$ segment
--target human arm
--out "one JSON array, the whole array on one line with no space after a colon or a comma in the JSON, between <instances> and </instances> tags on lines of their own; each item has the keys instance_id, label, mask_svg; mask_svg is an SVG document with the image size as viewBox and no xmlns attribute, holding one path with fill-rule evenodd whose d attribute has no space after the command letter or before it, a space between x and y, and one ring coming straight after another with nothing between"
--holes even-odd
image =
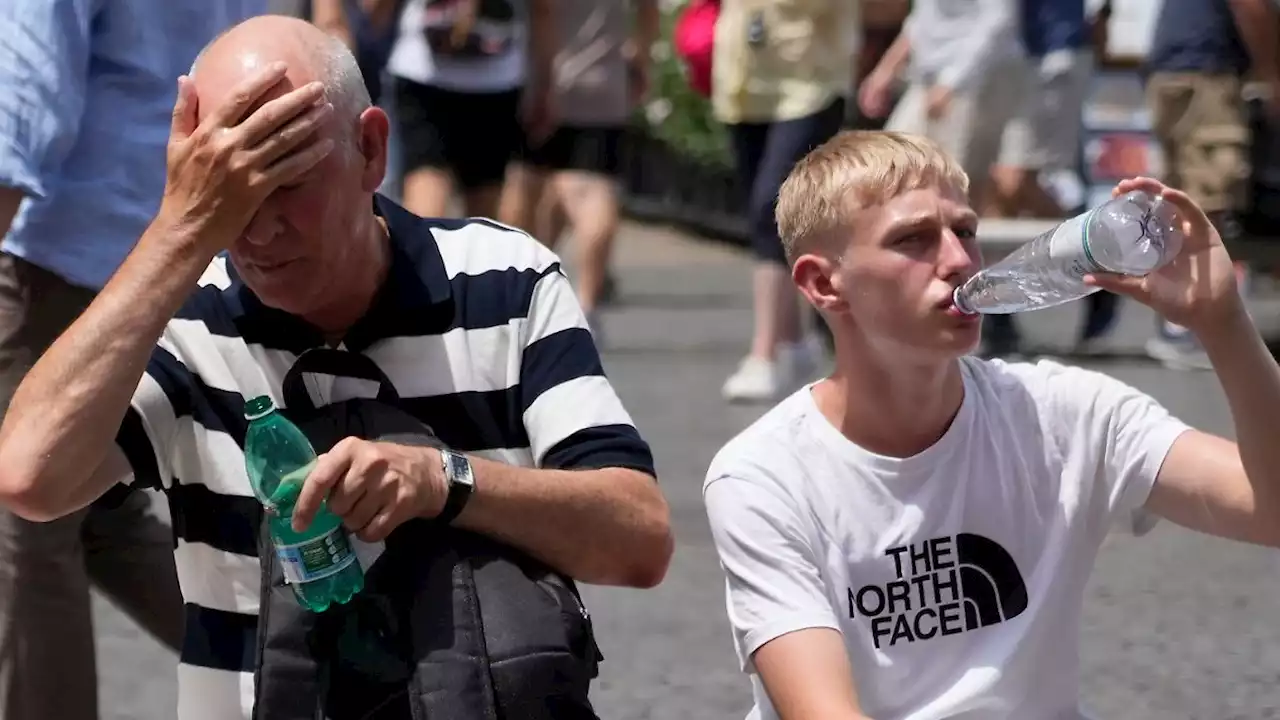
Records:
<instances>
[{"instance_id":1,"label":"human arm","mask_svg":"<svg viewBox=\"0 0 1280 720\"><path fill-rule=\"evenodd\" d=\"M168 155L169 173L159 213L94 302L31 368L15 392L0 429L0 505L31 520L51 520L83 507L120 479L119 457L113 453L114 441L160 335L215 254L239 236L266 194L313 166L328 152L331 142L305 142L329 113L326 105L298 114L323 96L319 85L296 90L264 105L241 124L252 103L283 77L283 67L258 73L233 93L233 102L208 114L207 122L196 125L196 97L189 80L179 84Z\"/></svg>"},{"instance_id":2,"label":"human arm","mask_svg":"<svg viewBox=\"0 0 1280 720\"><path fill-rule=\"evenodd\" d=\"M557 110L554 105L555 61L560 42L555 15L554 0L528 0L529 58L528 74L523 95L524 99L523 115L526 128L531 137L536 140L549 136L555 126Z\"/></svg>"},{"instance_id":3,"label":"human arm","mask_svg":"<svg viewBox=\"0 0 1280 720\"><path fill-rule=\"evenodd\" d=\"M1218 234L1202 210L1182 192L1170 189L1153 180L1141 179L1120 183L1117 194L1141 188L1172 201L1182 221L1185 238L1182 251L1172 263L1144 278L1099 275L1086 281L1148 304L1166 318L1192 330L1208 354L1228 402L1238 442L1194 430L1184 433L1170 446L1146 503L1148 509L1178 524L1219 537L1272 546L1280 546L1280 446L1274 439L1274 417L1280 402L1280 371L1247 313L1236 286L1234 268Z\"/></svg>"},{"instance_id":4,"label":"human arm","mask_svg":"<svg viewBox=\"0 0 1280 720\"><path fill-rule=\"evenodd\" d=\"M630 97L633 105L638 105L643 102L649 91L651 82L652 49L659 36L661 16L657 0L636 0L635 7L636 12L631 36L624 50L628 62L630 75Z\"/></svg>"},{"instance_id":5,"label":"human arm","mask_svg":"<svg viewBox=\"0 0 1280 720\"><path fill-rule=\"evenodd\" d=\"M356 42L352 26L348 19L345 0L311 0L311 21L316 27L337 38L354 52L356 48Z\"/></svg>"},{"instance_id":6,"label":"human arm","mask_svg":"<svg viewBox=\"0 0 1280 720\"><path fill-rule=\"evenodd\" d=\"M1267 94L1266 103L1273 117L1280 117L1280 52L1278 46L1277 29L1280 25L1280 11L1273 0L1227 0L1239 35L1248 52L1254 77L1266 86Z\"/></svg>"},{"instance_id":7,"label":"human arm","mask_svg":"<svg viewBox=\"0 0 1280 720\"><path fill-rule=\"evenodd\" d=\"M866 117L879 118L888 114L893 86L906 68L910 57L910 42L905 22L903 27L873 69L863 81L858 92L859 108Z\"/></svg>"},{"instance_id":8,"label":"human arm","mask_svg":"<svg viewBox=\"0 0 1280 720\"><path fill-rule=\"evenodd\" d=\"M814 547L793 502L766 479L747 478L750 473L738 469L720 470L714 465L702 492L716 550L727 581L729 619L744 670L754 668L782 720L828 719L855 720L863 718L851 665L822 576L818 549Z\"/></svg>"},{"instance_id":9,"label":"human arm","mask_svg":"<svg viewBox=\"0 0 1280 720\"><path fill-rule=\"evenodd\" d=\"M1243 307L1219 323L1196 332L1211 362L1227 400L1236 435L1236 442L1198 431L1187 432L1171 448L1147 503L1147 509L1177 524L1215 536L1280 548L1280 444L1275 441L1275 417L1280 404L1280 369Z\"/></svg>"},{"instance_id":10,"label":"human arm","mask_svg":"<svg viewBox=\"0 0 1280 720\"><path fill-rule=\"evenodd\" d=\"M1280 54L1277 50L1278 41L1276 28L1280 26L1280 11L1273 0L1227 0L1237 29L1250 57L1252 68L1259 78L1268 81L1275 81L1280 74Z\"/></svg>"},{"instance_id":11,"label":"human arm","mask_svg":"<svg viewBox=\"0 0 1280 720\"><path fill-rule=\"evenodd\" d=\"M360 6L365 15L369 27L375 35L380 35L390 29L398 17L398 13L404 0L361 0Z\"/></svg>"},{"instance_id":12,"label":"human arm","mask_svg":"<svg viewBox=\"0 0 1280 720\"><path fill-rule=\"evenodd\" d=\"M510 544L571 577L589 583L647 587L657 584L665 573L672 551L668 508L655 479L650 451L638 434L605 375L573 290L557 263L544 262L546 266L534 287L520 333L519 408L535 466L518 467L471 456L475 491L454 524ZM299 496L294 513L296 527L309 525L323 498L359 538L376 543L409 518L438 516L445 502L446 484L439 450L347 439L320 458ZM552 257L540 245L537 252Z\"/></svg>"}]
</instances>

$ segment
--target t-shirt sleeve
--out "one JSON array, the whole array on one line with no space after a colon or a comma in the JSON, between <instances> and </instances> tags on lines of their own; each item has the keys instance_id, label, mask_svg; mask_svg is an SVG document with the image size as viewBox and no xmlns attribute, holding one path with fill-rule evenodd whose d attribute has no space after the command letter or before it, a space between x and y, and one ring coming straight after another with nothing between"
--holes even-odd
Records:
<instances>
[{"instance_id":1,"label":"t-shirt sleeve","mask_svg":"<svg viewBox=\"0 0 1280 720\"><path fill-rule=\"evenodd\" d=\"M741 666L750 672L752 655L764 644L785 634L809 628L840 628L827 593L821 571L820 555L813 546L794 502L766 481L729 474L713 474L706 479L703 494L714 542L726 580L728 614Z\"/></svg>"},{"instance_id":2,"label":"t-shirt sleeve","mask_svg":"<svg viewBox=\"0 0 1280 720\"><path fill-rule=\"evenodd\" d=\"M650 447L641 437L608 378L582 310L570 284L557 261L544 271L534 288L522 337L519 384L522 418L536 463L541 467L569 469L624 467L656 475Z\"/></svg>"},{"instance_id":3,"label":"t-shirt sleeve","mask_svg":"<svg viewBox=\"0 0 1280 720\"><path fill-rule=\"evenodd\" d=\"M191 374L163 342L155 349L134 393L117 435L117 444L128 461L132 472L131 485L151 489L163 489L170 486L173 478L172 463L174 438L177 430L177 418L182 416L190 402Z\"/></svg>"},{"instance_id":4,"label":"t-shirt sleeve","mask_svg":"<svg viewBox=\"0 0 1280 720\"><path fill-rule=\"evenodd\" d=\"M1076 368L1065 368L1058 392L1079 407L1081 424L1071 432L1084 433L1100 450L1098 475L1103 487L1106 512L1112 517L1141 508L1147 500L1162 465L1175 440L1190 427L1149 395L1122 381L1102 373Z\"/></svg>"},{"instance_id":5,"label":"t-shirt sleeve","mask_svg":"<svg viewBox=\"0 0 1280 720\"><path fill-rule=\"evenodd\" d=\"M1108 504L1112 514L1138 510L1146 502L1163 463L1175 440L1190 428L1150 396L1117 380L1106 378L1098 394L1100 402L1106 410L1107 444L1104 459L1105 476L1109 493Z\"/></svg>"}]
</instances>

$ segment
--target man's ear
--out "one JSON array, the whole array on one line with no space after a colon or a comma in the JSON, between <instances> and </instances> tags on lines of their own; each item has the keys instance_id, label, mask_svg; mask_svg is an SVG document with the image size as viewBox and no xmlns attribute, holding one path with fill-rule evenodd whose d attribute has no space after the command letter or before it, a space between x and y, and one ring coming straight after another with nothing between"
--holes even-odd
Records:
<instances>
[{"instance_id":1,"label":"man's ear","mask_svg":"<svg viewBox=\"0 0 1280 720\"><path fill-rule=\"evenodd\" d=\"M384 111L377 107L370 107L361 114L358 121L358 139L357 148L361 165L361 186L365 192L375 192L382 184L386 174L388 155L389 119Z\"/></svg>"},{"instance_id":2,"label":"man's ear","mask_svg":"<svg viewBox=\"0 0 1280 720\"><path fill-rule=\"evenodd\" d=\"M798 257L793 264L792 271L793 281L804 297L819 311L829 313L841 313L847 308L837 261L822 254L808 253Z\"/></svg>"}]
</instances>

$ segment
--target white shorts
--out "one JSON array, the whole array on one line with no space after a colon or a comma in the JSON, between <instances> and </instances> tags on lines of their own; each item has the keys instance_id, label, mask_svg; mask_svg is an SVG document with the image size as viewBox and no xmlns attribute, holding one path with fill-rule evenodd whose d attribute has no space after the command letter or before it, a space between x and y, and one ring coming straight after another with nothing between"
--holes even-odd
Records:
<instances>
[{"instance_id":1,"label":"white shorts","mask_svg":"<svg viewBox=\"0 0 1280 720\"><path fill-rule=\"evenodd\" d=\"M919 82L911 82L886 123L886 129L929 137L959 162L970 179L971 189L977 189L985 185L991 167L998 159L1005 127L1018 112L1026 93L1027 64L1024 57L1011 56L997 63L973 86L953 95L948 113L937 120L931 120L926 116L928 86Z\"/></svg>"},{"instance_id":2,"label":"white shorts","mask_svg":"<svg viewBox=\"0 0 1280 720\"><path fill-rule=\"evenodd\" d=\"M1031 67L1031 90L1027 93L1019 110L1004 129L998 165L1035 170L1076 170L1079 161L1082 131L1082 110L1094 69L1093 50L1075 50L1048 54Z\"/></svg>"}]
</instances>

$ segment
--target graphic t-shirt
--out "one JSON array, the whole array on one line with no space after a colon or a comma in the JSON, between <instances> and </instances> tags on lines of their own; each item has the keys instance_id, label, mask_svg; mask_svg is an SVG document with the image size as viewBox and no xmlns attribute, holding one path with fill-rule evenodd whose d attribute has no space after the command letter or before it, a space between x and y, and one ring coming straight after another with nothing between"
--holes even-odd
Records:
<instances>
[{"instance_id":1,"label":"graphic t-shirt","mask_svg":"<svg viewBox=\"0 0 1280 720\"><path fill-rule=\"evenodd\" d=\"M404 6L398 21L397 37L388 60L388 72L396 77L457 92L501 92L520 87L525 82L526 64L527 8L524 0L410 0Z\"/></svg>"},{"instance_id":2,"label":"graphic t-shirt","mask_svg":"<svg viewBox=\"0 0 1280 720\"><path fill-rule=\"evenodd\" d=\"M964 358L962 362L965 393L960 411L940 441L912 458L893 458L870 453L846 439L819 413L808 387L789 397L729 443L715 456L704 486L704 500L726 579L728 612L741 665L751 676L756 703L751 720L778 717L750 663L753 652L772 639L803 628L833 628L843 634L863 712L877 720L981 720L1078 719L1078 631L1084 591L1097 553L1115 517L1143 506L1173 440L1188 428L1148 396L1109 376L1044 360L1034 365Z\"/></svg>"},{"instance_id":3,"label":"graphic t-shirt","mask_svg":"<svg viewBox=\"0 0 1280 720\"><path fill-rule=\"evenodd\" d=\"M631 3L627 0L557 0L555 13L559 40L559 50L555 59L554 80L555 104L561 119L566 125L616 127L626 123L630 112L630 86L624 49L630 33Z\"/></svg>"}]
</instances>

